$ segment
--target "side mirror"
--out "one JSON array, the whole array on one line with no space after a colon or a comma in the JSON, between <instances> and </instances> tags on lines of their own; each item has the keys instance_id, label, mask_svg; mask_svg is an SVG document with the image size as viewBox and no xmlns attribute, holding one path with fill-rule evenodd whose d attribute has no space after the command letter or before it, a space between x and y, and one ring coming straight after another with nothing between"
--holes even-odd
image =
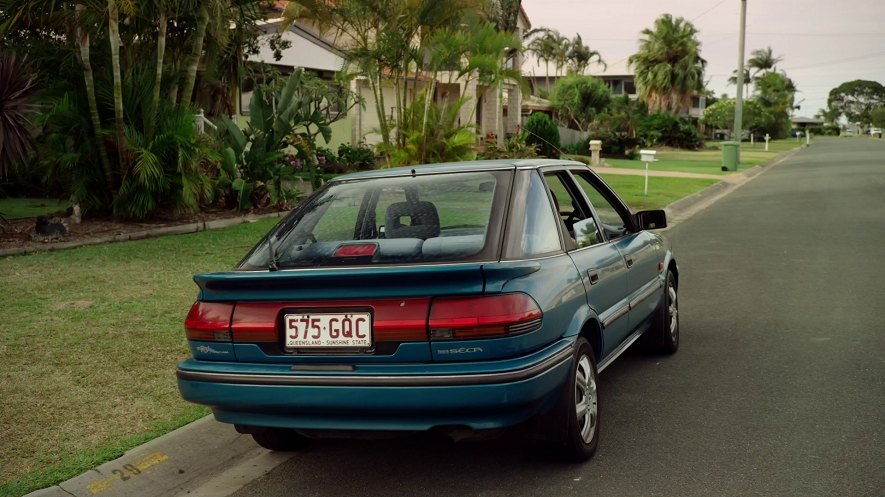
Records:
<instances>
[{"instance_id":1,"label":"side mirror","mask_svg":"<svg viewBox=\"0 0 885 497\"><path fill-rule=\"evenodd\" d=\"M640 230L644 230L661 229L667 227L666 214L664 210L650 210L646 211L642 211L635 214L636 223Z\"/></svg>"}]
</instances>

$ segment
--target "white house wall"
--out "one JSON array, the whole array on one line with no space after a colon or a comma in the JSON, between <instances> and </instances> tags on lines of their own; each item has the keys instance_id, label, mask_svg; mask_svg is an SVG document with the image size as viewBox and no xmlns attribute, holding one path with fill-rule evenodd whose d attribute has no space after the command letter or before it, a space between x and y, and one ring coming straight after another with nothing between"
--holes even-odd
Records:
<instances>
[{"instance_id":1,"label":"white house wall","mask_svg":"<svg viewBox=\"0 0 885 497\"><path fill-rule=\"evenodd\" d=\"M291 43L291 47L282 51L282 57L280 61L275 60L273 52L268 42L273 35L264 35L260 37L259 53L248 56L250 62L263 62L268 64L293 67L300 67L318 70L337 72L343 68L345 61L341 56L292 31L287 31L282 34L283 39Z\"/></svg>"}]
</instances>

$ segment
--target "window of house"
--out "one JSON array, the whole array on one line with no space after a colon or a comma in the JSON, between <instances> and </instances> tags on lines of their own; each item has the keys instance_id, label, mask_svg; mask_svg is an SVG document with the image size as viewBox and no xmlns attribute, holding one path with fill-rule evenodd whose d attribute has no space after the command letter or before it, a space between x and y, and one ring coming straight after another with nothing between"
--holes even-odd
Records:
<instances>
[{"instance_id":1,"label":"window of house","mask_svg":"<svg viewBox=\"0 0 885 497\"><path fill-rule=\"evenodd\" d=\"M624 92L629 95L634 95L637 93L635 83L634 81L625 81L624 84Z\"/></svg>"}]
</instances>

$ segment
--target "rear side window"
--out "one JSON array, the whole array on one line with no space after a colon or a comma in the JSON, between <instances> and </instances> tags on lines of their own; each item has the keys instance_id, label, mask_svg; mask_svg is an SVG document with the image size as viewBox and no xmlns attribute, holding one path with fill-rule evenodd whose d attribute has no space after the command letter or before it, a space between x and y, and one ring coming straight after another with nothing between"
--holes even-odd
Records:
<instances>
[{"instance_id":1,"label":"rear side window","mask_svg":"<svg viewBox=\"0 0 885 497\"><path fill-rule=\"evenodd\" d=\"M296 210L271 232L240 264L239 269L263 269L270 265L272 251L278 268L403 263L418 263L438 261L465 261L490 258L497 254L498 236L510 185L511 171L495 171L364 179L357 181L333 183Z\"/></svg>"},{"instance_id":2,"label":"rear side window","mask_svg":"<svg viewBox=\"0 0 885 497\"><path fill-rule=\"evenodd\" d=\"M521 246L522 255L529 257L544 255L560 250L561 246L559 234L557 227L558 220L551 207L550 201L547 194L547 190L538 174L532 174L525 202L525 220L522 228L523 236Z\"/></svg>"}]
</instances>

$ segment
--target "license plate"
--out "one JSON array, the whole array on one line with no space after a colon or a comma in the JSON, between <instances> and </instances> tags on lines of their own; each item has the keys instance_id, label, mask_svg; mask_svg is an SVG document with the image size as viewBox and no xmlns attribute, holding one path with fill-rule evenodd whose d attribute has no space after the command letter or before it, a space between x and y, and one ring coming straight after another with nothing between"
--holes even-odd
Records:
<instances>
[{"instance_id":1,"label":"license plate","mask_svg":"<svg viewBox=\"0 0 885 497\"><path fill-rule=\"evenodd\" d=\"M372 321L371 314L367 312L356 312L352 313L312 313L284 314L285 342L286 348L326 348L330 347L351 348L367 348L372 346Z\"/></svg>"}]
</instances>

